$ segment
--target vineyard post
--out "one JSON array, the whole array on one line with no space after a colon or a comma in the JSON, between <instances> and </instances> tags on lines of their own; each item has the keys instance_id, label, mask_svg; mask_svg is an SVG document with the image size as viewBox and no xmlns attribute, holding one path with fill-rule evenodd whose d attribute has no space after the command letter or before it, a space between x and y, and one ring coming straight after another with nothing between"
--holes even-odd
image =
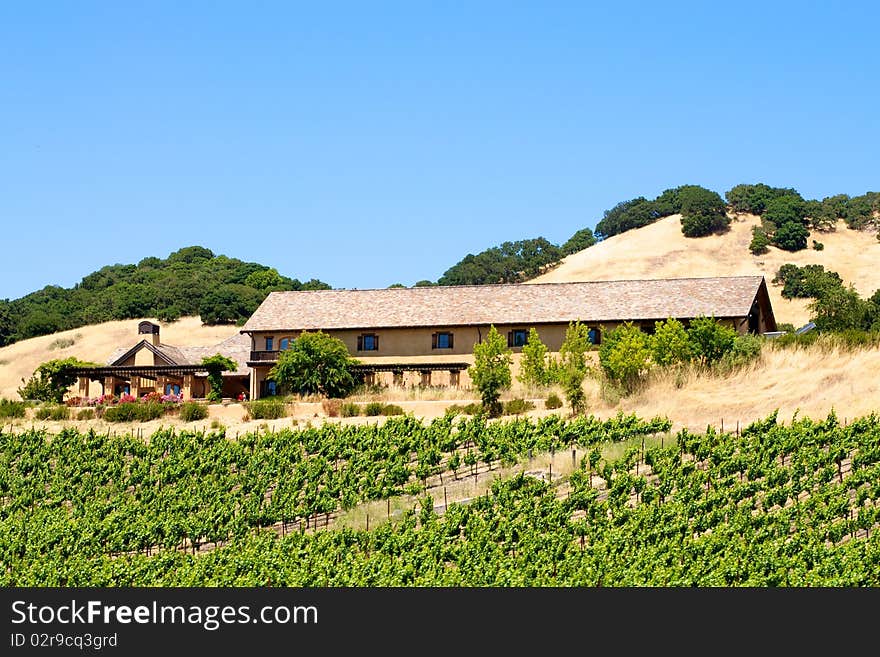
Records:
<instances>
[{"instance_id":1,"label":"vineyard post","mask_svg":"<svg viewBox=\"0 0 880 657\"><path fill-rule=\"evenodd\" d=\"M574 469L576 465L576 448L572 450L572 469Z\"/></svg>"},{"instance_id":2,"label":"vineyard post","mask_svg":"<svg viewBox=\"0 0 880 657\"><path fill-rule=\"evenodd\" d=\"M391 497L387 498L387 518L390 519L390 498Z\"/></svg>"},{"instance_id":3,"label":"vineyard post","mask_svg":"<svg viewBox=\"0 0 880 657\"><path fill-rule=\"evenodd\" d=\"M721 432L723 435L724 431L724 420L722 417L721 422Z\"/></svg>"},{"instance_id":4,"label":"vineyard post","mask_svg":"<svg viewBox=\"0 0 880 657\"><path fill-rule=\"evenodd\" d=\"M444 513L448 510L447 491L447 489L444 485Z\"/></svg>"},{"instance_id":5,"label":"vineyard post","mask_svg":"<svg viewBox=\"0 0 880 657\"><path fill-rule=\"evenodd\" d=\"M369 532L369 522L370 518L368 513L366 516L366 531Z\"/></svg>"},{"instance_id":6,"label":"vineyard post","mask_svg":"<svg viewBox=\"0 0 880 657\"><path fill-rule=\"evenodd\" d=\"M552 460L552 456L551 459L549 466L549 481L552 485L552 467L553 463Z\"/></svg>"}]
</instances>

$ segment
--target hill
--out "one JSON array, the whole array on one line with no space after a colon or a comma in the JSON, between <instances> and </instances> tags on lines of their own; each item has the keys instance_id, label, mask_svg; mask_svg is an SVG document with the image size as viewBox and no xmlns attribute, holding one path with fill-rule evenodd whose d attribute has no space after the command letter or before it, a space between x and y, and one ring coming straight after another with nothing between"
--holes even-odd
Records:
<instances>
[{"instance_id":1,"label":"hill","mask_svg":"<svg viewBox=\"0 0 880 657\"><path fill-rule=\"evenodd\" d=\"M81 360L103 363L117 347L136 344L138 337L136 333L138 319L128 319L81 327L50 335L31 338L0 348L0 398L19 399L17 392L23 378L27 379L41 363L51 359L75 356ZM238 332L237 327L229 325L204 326L198 317L185 317L175 322L160 323L163 342L177 346L195 346L216 344Z\"/></svg>"},{"instance_id":2,"label":"hill","mask_svg":"<svg viewBox=\"0 0 880 657\"><path fill-rule=\"evenodd\" d=\"M824 244L823 251L808 249L792 252L770 246L768 253L758 256L752 255L749 250L753 227L760 225L760 217L748 214L735 216L727 233L696 238L685 237L681 231L680 215L671 215L646 226L609 237L593 246L567 256L557 267L527 282L532 283L627 279L644 279L762 274L766 277L777 322L787 322L799 326L809 321L808 299L782 299L780 287L771 282L778 268L787 262L799 265L818 264L839 273L845 284L852 283L862 296L870 295L880 287L880 245L873 232L853 230L840 221L836 230L827 232L813 231L810 237Z\"/></svg>"},{"instance_id":3,"label":"hill","mask_svg":"<svg viewBox=\"0 0 880 657\"><path fill-rule=\"evenodd\" d=\"M303 283L280 274L273 268L220 255L200 246L189 246L172 253L165 259L146 257L136 264L113 264L87 275L72 288L49 286L13 301L0 300L0 346L20 340L108 321L153 316L169 322L184 316L199 315L205 324L231 324L245 321L272 290L329 289L330 285L314 279Z\"/></svg>"}]
</instances>

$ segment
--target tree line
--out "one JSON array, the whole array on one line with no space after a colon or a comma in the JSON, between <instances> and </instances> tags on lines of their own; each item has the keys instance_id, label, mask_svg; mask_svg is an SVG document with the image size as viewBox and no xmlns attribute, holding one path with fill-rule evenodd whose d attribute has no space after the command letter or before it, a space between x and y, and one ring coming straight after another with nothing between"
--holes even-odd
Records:
<instances>
[{"instance_id":1,"label":"tree line","mask_svg":"<svg viewBox=\"0 0 880 657\"><path fill-rule=\"evenodd\" d=\"M113 264L89 274L71 288L52 285L15 300L0 300L0 346L20 340L106 321L156 316L160 321L172 321L184 316L200 316L205 324L241 323L249 317L270 292L278 290L305 290L330 289L329 285L315 278L305 282L282 275L274 268L221 255L201 246L188 246L172 253L166 258L146 257L136 264Z\"/></svg>"}]
</instances>

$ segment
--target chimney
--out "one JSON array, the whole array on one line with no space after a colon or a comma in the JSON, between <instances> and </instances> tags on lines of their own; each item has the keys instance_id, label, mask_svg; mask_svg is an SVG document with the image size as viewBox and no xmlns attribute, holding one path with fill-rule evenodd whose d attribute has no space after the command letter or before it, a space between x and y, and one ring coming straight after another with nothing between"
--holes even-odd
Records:
<instances>
[{"instance_id":1,"label":"chimney","mask_svg":"<svg viewBox=\"0 0 880 657\"><path fill-rule=\"evenodd\" d=\"M145 339L149 340L153 346L158 346L160 343L160 329L159 325L148 321L141 321L138 326L138 334L143 335Z\"/></svg>"}]
</instances>

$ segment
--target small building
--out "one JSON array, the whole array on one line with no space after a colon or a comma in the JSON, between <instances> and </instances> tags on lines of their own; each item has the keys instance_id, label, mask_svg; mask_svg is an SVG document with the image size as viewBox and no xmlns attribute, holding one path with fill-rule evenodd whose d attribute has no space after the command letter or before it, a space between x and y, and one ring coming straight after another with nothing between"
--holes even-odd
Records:
<instances>
[{"instance_id":1,"label":"small building","mask_svg":"<svg viewBox=\"0 0 880 657\"><path fill-rule=\"evenodd\" d=\"M267 375L279 356L304 331L322 331L341 339L361 364L357 370L366 383L390 382L394 384L459 385L466 383L466 369L471 362L474 345L480 342L492 324L505 336L514 353L520 352L533 326L550 351L559 351L569 322L579 321L589 326L591 340L598 345L603 332L629 320L651 333L655 322L673 317L687 324L698 316L713 316L741 333L763 333L777 329L764 276L757 276L557 283L280 292L271 292L242 328L249 348L247 366L251 368L250 395L254 399L277 392Z\"/></svg>"},{"instance_id":2,"label":"small building","mask_svg":"<svg viewBox=\"0 0 880 657\"><path fill-rule=\"evenodd\" d=\"M247 363L249 358L251 341L244 335L235 335L216 345L208 347L179 347L161 343L159 325L148 321L138 323L138 334L142 338L132 346L119 348L110 357L105 366L90 368L77 368L79 397L89 397L89 385L91 381L99 381L103 394L130 394L138 398L150 392L181 395L186 399L206 397L208 392L207 373L201 363L204 357L220 354L236 362L237 370L233 372L223 372L223 389L220 396L234 398L249 391L251 370Z\"/></svg>"}]
</instances>

